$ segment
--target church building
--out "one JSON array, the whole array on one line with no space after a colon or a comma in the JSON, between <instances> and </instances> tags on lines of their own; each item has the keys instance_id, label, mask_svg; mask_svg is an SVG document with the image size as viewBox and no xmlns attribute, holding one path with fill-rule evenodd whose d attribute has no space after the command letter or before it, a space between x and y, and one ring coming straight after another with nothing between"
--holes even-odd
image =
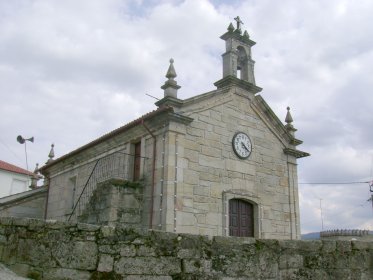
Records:
<instances>
[{"instance_id":1,"label":"church building","mask_svg":"<svg viewBox=\"0 0 373 280\"><path fill-rule=\"evenodd\" d=\"M215 236L234 236L270 239L300 239L300 226L297 169L297 159L310 155L296 148L303 141L296 139L292 116L288 107L284 125L259 94L262 89L255 84L254 65L251 49L255 44L246 31L242 32L240 18L235 27L230 23L227 32L220 37L225 43L225 51L222 56L222 78L214 83L216 89L187 99L179 99L174 62L171 58L163 88L165 96L155 103L157 109L55 160L52 146L49 161L39 170L45 177L45 184L48 189L45 219L51 219L157 230L180 233L186 233Z\"/></svg>"}]
</instances>

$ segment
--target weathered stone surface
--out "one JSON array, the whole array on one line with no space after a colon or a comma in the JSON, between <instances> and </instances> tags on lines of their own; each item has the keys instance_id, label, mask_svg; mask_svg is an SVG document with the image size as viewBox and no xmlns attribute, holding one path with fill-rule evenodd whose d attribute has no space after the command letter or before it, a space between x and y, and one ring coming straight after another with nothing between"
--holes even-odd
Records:
<instances>
[{"instance_id":1,"label":"weathered stone surface","mask_svg":"<svg viewBox=\"0 0 373 280\"><path fill-rule=\"evenodd\" d=\"M43 244L43 242L38 240L28 239L20 239L17 248L17 259L22 263L26 263L37 266L45 266L43 265L54 267L56 264L55 260L51 257L52 253L51 247L50 249L47 244Z\"/></svg>"},{"instance_id":2,"label":"weathered stone surface","mask_svg":"<svg viewBox=\"0 0 373 280\"><path fill-rule=\"evenodd\" d=\"M148 246L139 246L137 250L137 254L135 255L140 256L155 256L157 255L155 249L155 248Z\"/></svg>"},{"instance_id":3,"label":"weathered stone surface","mask_svg":"<svg viewBox=\"0 0 373 280\"><path fill-rule=\"evenodd\" d=\"M9 200L6 204L0 205L0 217L26 217L40 219L44 217L45 208L45 204L47 195L46 189L45 187L33 190L31 195L28 191L27 195L22 198L18 197L18 199L14 198L14 200ZM16 220L21 221L27 223L25 224L17 224L20 225L25 225L30 221L24 220ZM23 196L20 193L19 196Z\"/></svg>"},{"instance_id":4,"label":"weathered stone surface","mask_svg":"<svg viewBox=\"0 0 373 280\"><path fill-rule=\"evenodd\" d=\"M101 255L100 258L98 266L97 271L102 272L109 272L113 270L114 258L110 255Z\"/></svg>"},{"instance_id":5,"label":"weathered stone surface","mask_svg":"<svg viewBox=\"0 0 373 280\"><path fill-rule=\"evenodd\" d=\"M7 239L6 241L6 236L2 235L0 235L0 244L6 243Z\"/></svg>"},{"instance_id":6,"label":"weathered stone surface","mask_svg":"<svg viewBox=\"0 0 373 280\"><path fill-rule=\"evenodd\" d=\"M119 274L126 274L149 275L170 275L175 274L181 272L180 262L177 258L171 257L157 257L159 258L151 257L124 258L122 256L114 265L114 271Z\"/></svg>"},{"instance_id":7,"label":"weathered stone surface","mask_svg":"<svg viewBox=\"0 0 373 280\"><path fill-rule=\"evenodd\" d=\"M79 242L63 243L59 243L52 251L52 256L60 266L69 268L84 269L92 270L96 268L98 252L96 243L89 241L85 242L77 241Z\"/></svg>"},{"instance_id":8,"label":"weathered stone surface","mask_svg":"<svg viewBox=\"0 0 373 280\"><path fill-rule=\"evenodd\" d=\"M287 268L285 269L294 268L299 268L303 266L303 257L300 255L289 255L285 254L287 255L282 255L281 254L279 262L280 268L281 269Z\"/></svg>"},{"instance_id":9,"label":"weathered stone surface","mask_svg":"<svg viewBox=\"0 0 373 280\"><path fill-rule=\"evenodd\" d=\"M0 279L7 280L15 280L30 279L28 278L21 277L16 274L11 270L7 268L7 267L0 263Z\"/></svg>"},{"instance_id":10,"label":"weathered stone surface","mask_svg":"<svg viewBox=\"0 0 373 280\"><path fill-rule=\"evenodd\" d=\"M130 275L125 278L128 280L171 280L174 279L170 276L146 276L134 275Z\"/></svg>"},{"instance_id":11,"label":"weathered stone surface","mask_svg":"<svg viewBox=\"0 0 373 280\"><path fill-rule=\"evenodd\" d=\"M337 242L336 240L336 245L337 251L340 251L341 253L346 252L350 252L352 249L351 242L347 241L342 241L338 240Z\"/></svg>"},{"instance_id":12,"label":"weathered stone surface","mask_svg":"<svg viewBox=\"0 0 373 280\"><path fill-rule=\"evenodd\" d=\"M69 223L57 222L51 227L46 226L40 221L31 223L12 219L5 221L5 225L0 223L2 242L0 246L0 260L22 275L35 279L119 279L147 279L151 280L192 279L305 279L373 279L371 264L373 260L373 248L370 242L342 241L302 241L225 237L217 236L213 238L198 235L169 233L158 231L141 232L131 229L102 226L98 228ZM95 240L89 240L93 235ZM35 226L41 224L40 229Z\"/></svg>"},{"instance_id":13,"label":"weathered stone surface","mask_svg":"<svg viewBox=\"0 0 373 280\"><path fill-rule=\"evenodd\" d=\"M78 223L77 226L78 229L80 230L89 231L87 232L92 231L94 232L99 230L100 228L100 226L99 225L89 224L82 223Z\"/></svg>"},{"instance_id":14,"label":"weathered stone surface","mask_svg":"<svg viewBox=\"0 0 373 280\"><path fill-rule=\"evenodd\" d=\"M43 279L63 280L70 279L77 279L81 280L90 279L90 272L86 271L72 269L60 268L52 268L45 270L43 273Z\"/></svg>"},{"instance_id":15,"label":"weathered stone surface","mask_svg":"<svg viewBox=\"0 0 373 280\"><path fill-rule=\"evenodd\" d=\"M211 260L197 259L184 259L182 263L183 269L184 272L187 273L195 274L200 273L208 273L211 271L211 267L212 265Z\"/></svg>"}]
</instances>

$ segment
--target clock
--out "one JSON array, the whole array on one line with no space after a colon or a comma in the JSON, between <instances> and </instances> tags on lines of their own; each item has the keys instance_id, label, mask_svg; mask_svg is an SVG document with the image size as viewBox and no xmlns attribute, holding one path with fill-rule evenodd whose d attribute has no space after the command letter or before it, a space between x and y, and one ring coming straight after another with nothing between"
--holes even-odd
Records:
<instances>
[{"instance_id":1,"label":"clock","mask_svg":"<svg viewBox=\"0 0 373 280\"><path fill-rule=\"evenodd\" d=\"M250 155L252 151L252 144L250 139L248 135L242 132L238 132L233 136L232 143L233 149L235 153L239 158L244 159L248 158Z\"/></svg>"}]
</instances>

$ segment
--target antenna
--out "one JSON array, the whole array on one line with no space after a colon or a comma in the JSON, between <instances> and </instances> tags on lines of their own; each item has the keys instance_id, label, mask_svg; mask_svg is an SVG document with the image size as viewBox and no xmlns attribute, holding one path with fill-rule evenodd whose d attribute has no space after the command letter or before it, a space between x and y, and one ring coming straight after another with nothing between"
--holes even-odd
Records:
<instances>
[{"instance_id":1,"label":"antenna","mask_svg":"<svg viewBox=\"0 0 373 280\"><path fill-rule=\"evenodd\" d=\"M321 220L321 224L322 232L324 230L323 219L322 204L322 200L323 199L319 198L320 202L320 212Z\"/></svg>"},{"instance_id":2,"label":"antenna","mask_svg":"<svg viewBox=\"0 0 373 280\"><path fill-rule=\"evenodd\" d=\"M149 94L145 93L145 95L146 95L153 98L157 100L161 100L160 99Z\"/></svg>"},{"instance_id":3,"label":"antenna","mask_svg":"<svg viewBox=\"0 0 373 280\"><path fill-rule=\"evenodd\" d=\"M372 203L372 211L373 209L373 179L370 183L369 181L369 185L371 196L367 201L371 201Z\"/></svg>"},{"instance_id":4,"label":"antenna","mask_svg":"<svg viewBox=\"0 0 373 280\"><path fill-rule=\"evenodd\" d=\"M29 170L28 167L27 148L26 141L29 141L33 143L34 141L34 137L33 137L26 139L24 138L20 135L18 135L16 139L20 144L25 144L25 150L26 166L27 170Z\"/></svg>"},{"instance_id":5,"label":"antenna","mask_svg":"<svg viewBox=\"0 0 373 280\"><path fill-rule=\"evenodd\" d=\"M372 181L369 182L369 184L370 198L367 200L372 202L372 210L373 212L373 154L372 157L372 161L370 165L370 177L372 180Z\"/></svg>"}]
</instances>

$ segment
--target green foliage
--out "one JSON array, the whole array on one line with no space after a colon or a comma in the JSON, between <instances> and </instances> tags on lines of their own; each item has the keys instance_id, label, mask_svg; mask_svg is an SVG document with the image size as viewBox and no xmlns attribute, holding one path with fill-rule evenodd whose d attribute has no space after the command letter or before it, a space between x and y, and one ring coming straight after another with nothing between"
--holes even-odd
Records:
<instances>
[{"instance_id":1,"label":"green foliage","mask_svg":"<svg viewBox=\"0 0 373 280\"><path fill-rule=\"evenodd\" d=\"M193 280L210 279L216 279L214 278L208 278L204 277L204 278L200 275L193 275L184 273L180 273L178 274L172 275L172 280Z\"/></svg>"},{"instance_id":2,"label":"green foliage","mask_svg":"<svg viewBox=\"0 0 373 280\"><path fill-rule=\"evenodd\" d=\"M27 278L33 279L36 280L41 280L42 278L40 273L36 271L31 271L27 273Z\"/></svg>"},{"instance_id":3,"label":"green foliage","mask_svg":"<svg viewBox=\"0 0 373 280\"><path fill-rule=\"evenodd\" d=\"M124 180L118 179L112 179L107 182L114 186L126 188L130 188L137 189L142 188L144 187L144 183L143 180L135 181L136 182Z\"/></svg>"},{"instance_id":4,"label":"green foliage","mask_svg":"<svg viewBox=\"0 0 373 280\"><path fill-rule=\"evenodd\" d=\"M122 280L123 278L122 276L117 274L114 272L98 272L96 271L91 275L90 280Z\"/></svg>"},{"instance_id":5,"label":"green foliage","mask_svg":"<svg viewBox=\"0 0 373 280\"><path fill-rule=\"evenodd\" d=\"M265 244L262 242L258 240L257 240L255 244L255 247L257 251L260 251L264 249L265 248Z\"/></svg>"}]
</instances>

